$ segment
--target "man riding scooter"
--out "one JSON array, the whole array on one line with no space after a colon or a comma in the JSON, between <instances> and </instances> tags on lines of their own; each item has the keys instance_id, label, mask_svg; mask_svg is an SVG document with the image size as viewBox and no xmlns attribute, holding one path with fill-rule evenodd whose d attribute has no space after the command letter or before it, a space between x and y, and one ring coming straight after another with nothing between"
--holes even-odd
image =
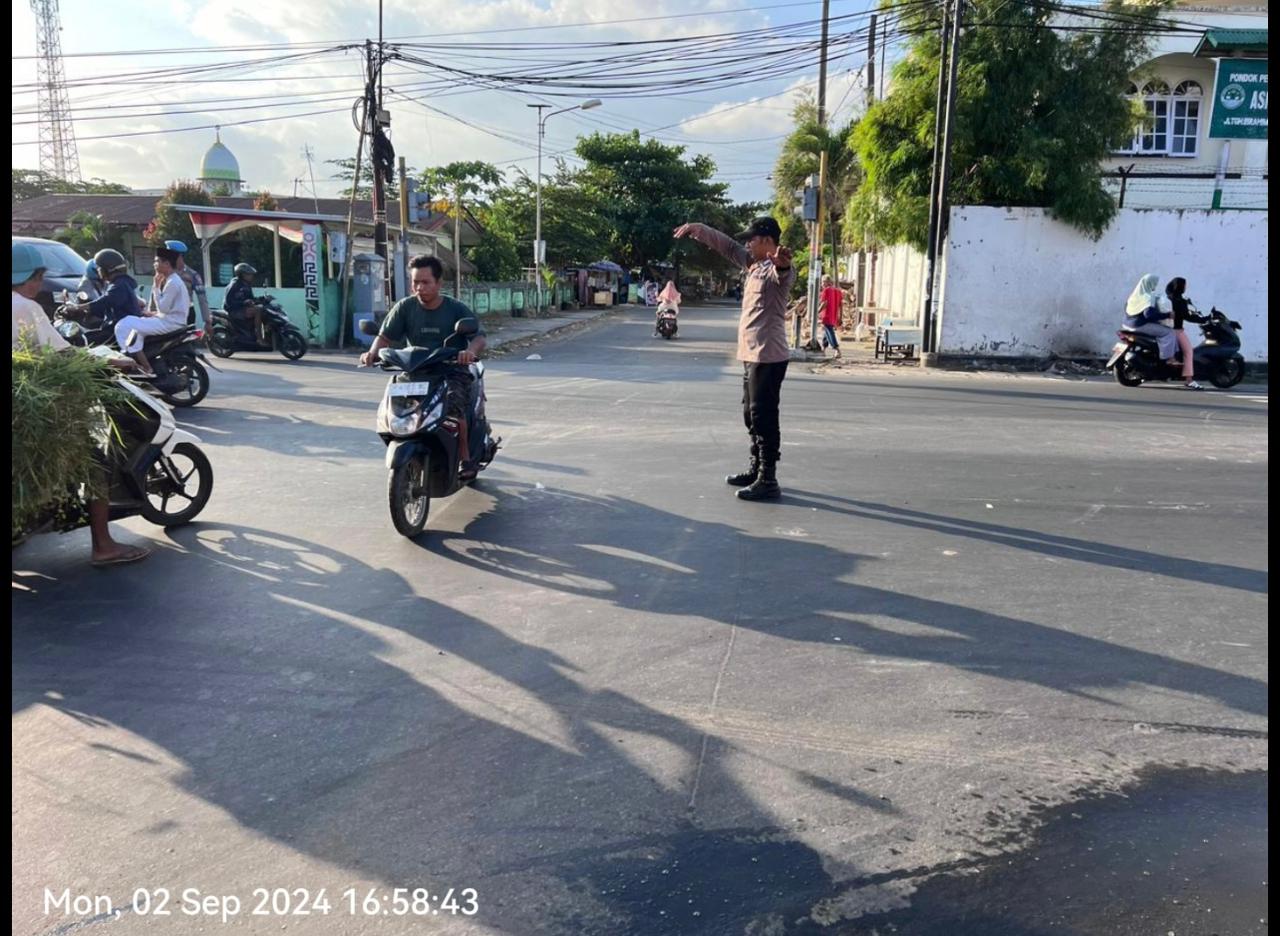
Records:
<instances>
[{"instance_id":1,"label":"man riding scooter","mask_svg":"<svg viewBox=\"0 0 1280 936\"><path fill-rule=\"evenodd\" d=\"M424 255L412 258L409 263L413 294L396 303L387 315L370 349L360 357L360 366L371 366L378 363L380 350L403 343L415 347L437 348L454 331L458 320L473 317L471 310L461 302L439 293L444 268L436 257ZM458 477L465 481L475 479L479 467L472 456L469 437L470 403L474 380L468 366L478 360L487 345L482 329L471 340L468 348L457 355L456 366L449 374L448 399L449 412L457 420L459 449L462 454L462 467Z\"/></svg>"},{"instance_id":2,"label":"man riding scooter","mask_svg":"<svg viewBox=\"0 0 1280 936\"><path fill-rule=\"evenodd\" d=\"M226 292L223 308L233 320L238 320L252 334L258 345L264 348L271 347L270 341L264 335L262 324L262 310L260 304L253 294L252 285L257 272L251 265L242 262L236 265L233 271L236 278Z\"/></svg>"}]
</instances>

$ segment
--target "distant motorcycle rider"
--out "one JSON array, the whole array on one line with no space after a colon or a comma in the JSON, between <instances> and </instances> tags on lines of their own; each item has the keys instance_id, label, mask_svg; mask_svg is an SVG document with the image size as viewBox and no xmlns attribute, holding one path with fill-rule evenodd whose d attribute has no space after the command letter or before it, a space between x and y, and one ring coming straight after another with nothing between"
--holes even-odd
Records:
<instances>
[{"instance_id":1,"label":"distant motorcycle rider","mask_svg":"<svg viewBox=\"0 0 1280 936\"><path fill-rule=\"evenodd\" d=\"M251 320L254 339L262 346L268 345L264 338L262 327L262 311L260 301L254 296L252 287L257 271L250 264L241 262L237 264L233 271L236 278L225 294L223 309L230 315L248 324Z\"/></svg>"}]
</instances>

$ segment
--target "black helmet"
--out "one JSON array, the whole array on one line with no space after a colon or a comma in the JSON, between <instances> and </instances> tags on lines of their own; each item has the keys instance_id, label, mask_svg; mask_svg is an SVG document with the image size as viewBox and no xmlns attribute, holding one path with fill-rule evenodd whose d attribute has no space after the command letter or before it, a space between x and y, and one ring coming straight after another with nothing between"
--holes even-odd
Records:
<instances>
[{"instance_id":1,"label":"black helmet","mask_svg":"<svg viewBox=\"0 0 1280 936\"><path fill-rule=\"evenodd\" d=\"M236 277L240 277L246 275L256 275L257 271L250 264L241 262L235 265L233 272Z\"/></svg>"},{"instance_id":2,"label":"black helmet","mask_svg":"<svg viewBox=\"0 0 1280 936\"><path fill-rule=\"evenodd\" d=\"M107 248L97 252L92 259L100 275L104 278L115 274L128 272L128 263L121 253L113 249Z\"/></svg>"}]
</instances>

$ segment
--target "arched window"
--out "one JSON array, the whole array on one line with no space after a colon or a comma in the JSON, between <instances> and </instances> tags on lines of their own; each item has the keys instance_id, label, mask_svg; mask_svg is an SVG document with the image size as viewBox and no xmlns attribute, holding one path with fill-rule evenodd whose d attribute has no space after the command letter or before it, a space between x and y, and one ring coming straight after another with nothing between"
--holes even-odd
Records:
<instances>
[{"instance_id":1,"label":"arched window","mask_svg":"<svg viewBox=\"0 0 1280 936\"><path fill-rule=\"evenodd\" d=\"M1169 153L1172 156L1195 156L1198 151L1198 145L1203 92L1199 82L1188 80L1180 83L1174 90L1172 100L1172 122Z\"/></svg>"},{"instance_id":2,"label":"arched window","mask_svg":"<svg viewBox=\"0 0 1280 936\"><path fill-rule=\"evenodd\" d=\"M1197 156L1203 104L1203 88L1194 80L1181 81L1172 91L1167 83L1159 79L1148 80L1140 89L1133 81L1128 85L1127 96L1132 100L1140 101L1145 115L1144 121L1136 131L1132 143L1122 152L1151 156L1192 157Z\"/></svg>"},{"instance_id":3,"label":"arched window","mask_svg":"<svg viewBox=\"0 0 1280 936\"><path fill-rule=\"evenodd\" d=\"M1169 126L1170 92L1168 85L1160 80L1153 80L1145 84L1141 93L1146 116L1140 135L1138 153L1157 155L1167 154L1169 147Z\"/></svg>"}]
</instances>

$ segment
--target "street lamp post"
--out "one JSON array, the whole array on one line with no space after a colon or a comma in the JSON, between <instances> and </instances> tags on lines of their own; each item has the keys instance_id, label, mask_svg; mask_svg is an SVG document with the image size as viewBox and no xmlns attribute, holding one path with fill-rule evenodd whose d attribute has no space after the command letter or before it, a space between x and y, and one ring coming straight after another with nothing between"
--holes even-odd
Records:
<instances>
[{"instance_id":1,"label":"street lamp post","mask_svg":"<svg viewBox=\"0 0 1280 936\"><path fill-rule=\"evenodd\" d=\"M575 110L586 110L600 106L602 102L598 99L592 99L580 104L554 111L546 115L542 115L542 110L551 106L546 104L531 104L526 106L537 109L539 117L538 124L536 206L534 261L537 304L536 308L540 311L542 302L542 279L541 275L542 255L541 220L542 143L546 120L555 115Z\"/></svg>"}]
</instances>

